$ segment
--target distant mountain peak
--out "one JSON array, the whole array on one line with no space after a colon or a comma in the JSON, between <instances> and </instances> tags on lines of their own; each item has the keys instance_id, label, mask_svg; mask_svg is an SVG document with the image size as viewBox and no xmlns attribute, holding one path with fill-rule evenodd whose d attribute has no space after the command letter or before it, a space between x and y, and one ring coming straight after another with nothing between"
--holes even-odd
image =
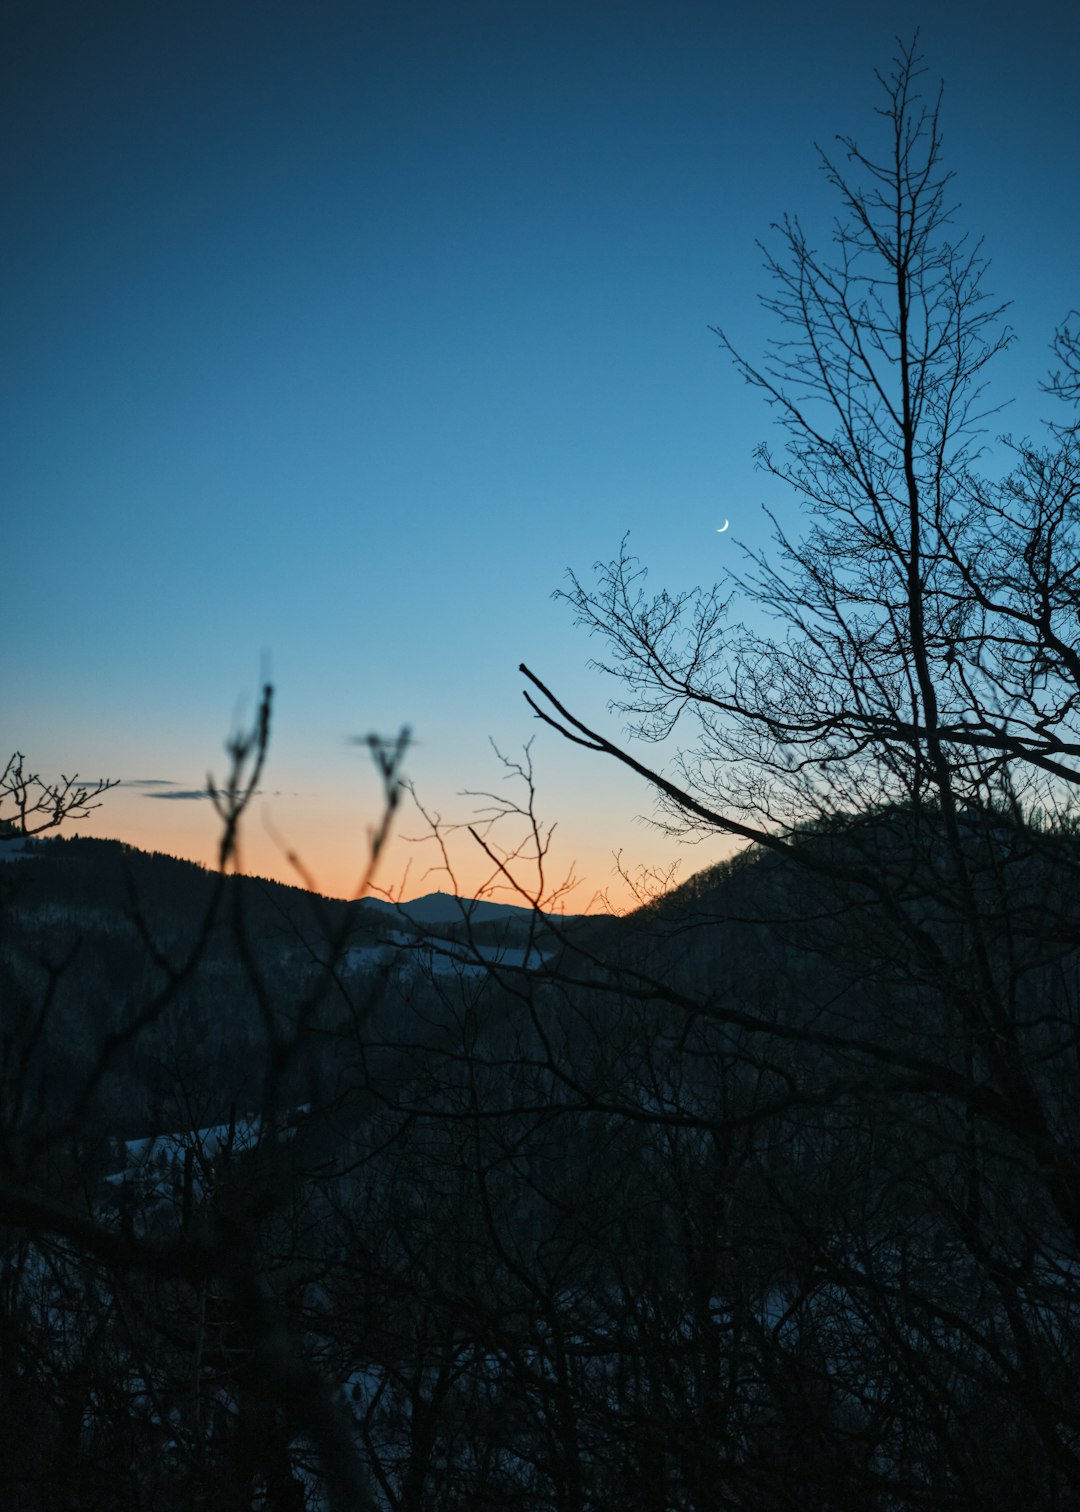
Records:
<instances>
[{"instance_id":1,"label":"distant mountain peak","mask_svg":"<svg viewBox=\"0 0 1080 1512\"><path fill-rule=\"evenodd\" d=\"M466 921L481 924L507 920L522 921L530 917L534 910L525 906L459 897L440 890L417 898L396 902L370 897L361 900L362 907L426 926L462 923ZM573 916L545 915L546 918Z\"/></svg>"}]
</instances>

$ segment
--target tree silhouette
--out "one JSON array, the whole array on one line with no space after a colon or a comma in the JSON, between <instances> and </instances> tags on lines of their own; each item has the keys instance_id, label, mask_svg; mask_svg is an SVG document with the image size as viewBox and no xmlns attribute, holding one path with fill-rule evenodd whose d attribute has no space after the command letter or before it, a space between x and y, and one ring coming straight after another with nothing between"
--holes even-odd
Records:
<instances>
[{"instance_id":1,"label":"tree silhouette","mask_svg":"<svg viewBox=\"0 0 1080 1512\"><path fill-rule=\"evenodd\" d=\"M787 1468L819 1488L844 1485L853 1504L1009 1505L1033 1475L1046 1505L1065 1505L1080 1484L1074 1392L1063 1388L1075 1356L1077 1295L1071 1279L1080 1247L1080 1133L1068 1084L1077 1034L1076 786L1080 783L1080 455L1075 424L1050 423L1044 442L1003 443L1007 464L995 477L983 452L988 366L1009 342L1002 306L987 295L982 245L954 232L951 176L943 166L939 106L919 97L924 68L911 45L882 77L882 145L872 153L847 136L821 162L840 207L829 251L819 253L795 218L783 221L767 263L777 335L760 363L721 343L785 427L783 450L759 449L760 463L794 492L807 527L801 540L775 526L774 545L718 586L652 594L628 549L565 593L580 623L599 639L633 738L678 746L677 760L664 771L575 716L528 667L526 696L537 715L577 744L627 765L651 784L673 830L735 837L751 843L743 876L655 910L655 935L679 941L636 967L623 955L620 987L727 1028L732 1055L759 1090L745 1112L760 1132L755 1184L789 1260L773 1302L785 1319L759 1364L778 1413L802 1416L805 1457ZM768 966L763 981L741 968L706 992L690 991L686 939L739 920L752 925ZM1051 394L1076 401L1076 333L1059 330ZM1004 1434L1000 1403L1010 1402L1013 1480L971 1425ZM764 1158L782 1133L795 1162ZM740 1126L715 1108L712 1128Z\"/></svg>"}]
</instances>

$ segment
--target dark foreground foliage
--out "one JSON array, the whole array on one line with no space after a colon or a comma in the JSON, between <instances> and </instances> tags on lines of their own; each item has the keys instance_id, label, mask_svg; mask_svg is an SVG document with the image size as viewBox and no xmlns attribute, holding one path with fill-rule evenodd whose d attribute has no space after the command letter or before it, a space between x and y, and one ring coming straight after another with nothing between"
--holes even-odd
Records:
<instances>
[{"instance_id":1,"label":"dark foreground foliage","mask_svg":"<svg viewBox=\"0 0 1080 1512\"><path fill-rule=\"evenodd\" d=\"M275 1110L236 1109L236 1062L267 1075L246 1008L219 1005L214 1054L185 1072L200 999L179 993L154 1031L156 1051L103 1088L71 1133L62 1112L95 1067L94 1007L77 973L84 1039L51 1035L68 1022L61 974L43 1044L66 1057L67 1084L28 1108L25 1129L8 1088L6 1204L32 1189L37 1206L5 1230L3 1268L3 1504L14 1507L311 1507L344 1503L326 1464L343 1434L364 1505L410 1508L842 1508L1073 1506L1078 1493L1076 1360L1080 1302L1076 1218L1077 842L1070 834L971 823L968 848L988 916L1003 919L994 970L1008 989L1010 1021L979 1046L965 1033L963 933L936 823L893 811L801 837L811 857L903 881L904 919L888 919L863 884L828 880L785 858L747 854L625 920L585 923L541 969L450 961L403 951L385 968L342 969L306 1034L302 1068ZM156 1101L157 1158L121 1155L141 1066ZM18 865L23 921L53 906L28 859ZM910 943L908 919L938 945L949 968L935 981ZM17 930L6 939L5 976L42 938ZM98 1016L119 1011L94 978Z\"/></svg>"}]
</instances>

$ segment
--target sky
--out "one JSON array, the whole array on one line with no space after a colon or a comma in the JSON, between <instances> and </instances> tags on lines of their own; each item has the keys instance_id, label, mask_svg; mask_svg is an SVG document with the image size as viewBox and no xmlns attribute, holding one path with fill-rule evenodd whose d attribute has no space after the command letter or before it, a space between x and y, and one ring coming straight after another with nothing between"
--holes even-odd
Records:
<instances>
[{"instance_id":1,"label":"sky","mask_svg":"<svg viewBox=\"0 0 1080 1512\"><path fill-rule=\"evenodd\" d=\"M361 736L413 730L406 768L424 812L405 803L375 883L407 898L440 888L475 896L491 881L491 862L464 827L493 794L517 802L527 745L541 821L554 826L544 885L578 879L561 906L576 911L631 898L617 868L683 877L723 856L723 841L687 848L656 831L650 794L634 776L563 740L530 716L517 667L524 660L582 717L619 736L591 643L552 592L629 541L657 588L706 583L768 537L763 504L798 532L797 505L754 467L753 445L771 435L769 414L732 369L710 328L721 324L751 356L768 340L760 241L787 211L826 229L833 209L813 151L844 131L872 144L880 69L917 26L932 85L943 78L945 157L955 170L960 226L982 236L1018 340L997 368L995 395L1016 398L1001 429L1034 433L1053 328L1080 299L1080 114L1074 89L1080 7L782 1L766 6L457 0L33 3L8 9L0 74L5 277L0 284L0 463L6 560L0 603L0 742L43 772L122 780L81 830L212 863L218 830L204 784L225 771L224 741L251 717L264 678L276 689L269 762L243 836L244 868L295 882L291 850L323 892L351 896L364 872L380 789Z\"/></svg>"}]
</instances>

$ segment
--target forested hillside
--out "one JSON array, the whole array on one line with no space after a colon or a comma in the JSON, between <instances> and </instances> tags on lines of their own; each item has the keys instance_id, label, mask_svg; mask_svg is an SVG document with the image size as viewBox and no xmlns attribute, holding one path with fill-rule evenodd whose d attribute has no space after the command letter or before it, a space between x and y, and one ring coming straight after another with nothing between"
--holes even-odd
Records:
<instances>
[{"instance_id":1,"label":"forested hillside","mask_svg":"<svg viewBox=\"0 0 1080 1512\"><path fill-rule=\"evenodd\" d=\"M40 1099L23 1100L24 1145L7 1178L47 1186L64 1207L54 1232L42 1207L4 1249L11 1413L3 1462L9 1498L27 1506L320 1505L334 1452L356 1454L353 1492L374 1507L707 1507L955 1505L1012 1507L1036 1484L1041 1506L1070 1505L1075 1239L1033 1137L972 1070L948 980L928 977L906 934L912 920L956 960L961 928L937 818L894 810L804 832L801 860L750 851L623 920L580 921L540 969L502 968L459 939L457 970L390 966L335 973L294 1042L295 1012L321 974L271 907L240 950L227 929L85 1100L97 1053L163 986L136 919L108 906L116 848L74 844L10 865L5 961L39 954L66 908L98 908L83 943L95 965L56 973ZM967 848L988 916L1011 921L994 968L1010 989L1014 1048L1059 1150L1074 1149L1078 849L1074 835L970 819ZM198 870L153 860L162 891L145 902L159 935L183 946ZM130 1103L175 1149L117 1157ZM904 890L904 918L887 918L863 878L889 876ZM33 908L28 876L42 861L58 878L49 906ZM124 939L122 980L109 980L107 941ZM268 1350L291 1351L281 1380L266 1374ZM53 1079L59 1026L67 1077Z\"/></svg>"}]
</instances>

